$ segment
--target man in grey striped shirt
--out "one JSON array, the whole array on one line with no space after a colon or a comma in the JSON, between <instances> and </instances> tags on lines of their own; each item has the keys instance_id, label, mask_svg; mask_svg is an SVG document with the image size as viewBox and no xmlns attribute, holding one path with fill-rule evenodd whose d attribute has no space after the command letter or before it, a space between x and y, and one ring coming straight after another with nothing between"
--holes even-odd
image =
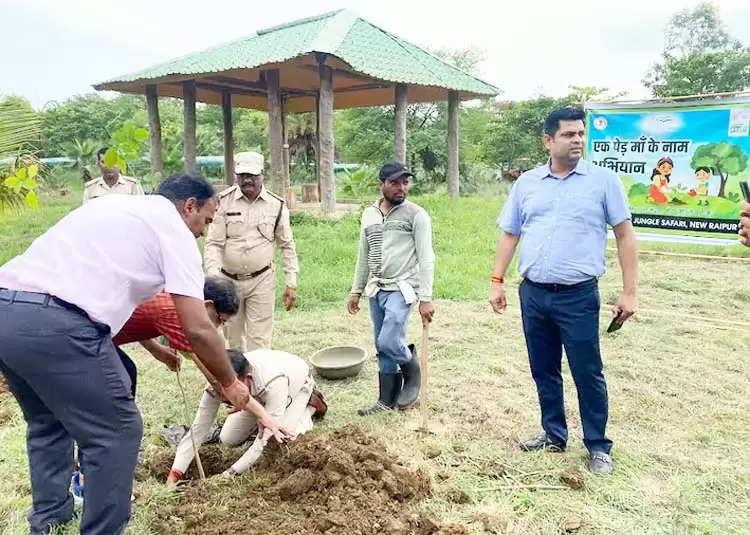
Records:
<instances>
[{"instance_id":1,"label":"man in grey striped shirt","mask_svg":"<svg viewBox=\"0 0 750 535\"><path fill-rule=\"evenodd\" d=\"M357 410L361 416L392 409L408 409L418 400L420 386L420 369L414 345L407 346L405 340L409 314L414 303L419 302L419 310L423 323L430 322L434 313L432 298L435 259L432 244L431 220L424 209L406 199L410 181L414 176L402 163L387 161L380 170L379 176L382 197L362 212L360 246L348 308L350 315L359 312L359 300L363 294L368 297L379 364L379 399L375 404Z\"/></svg>"}]
</instances>

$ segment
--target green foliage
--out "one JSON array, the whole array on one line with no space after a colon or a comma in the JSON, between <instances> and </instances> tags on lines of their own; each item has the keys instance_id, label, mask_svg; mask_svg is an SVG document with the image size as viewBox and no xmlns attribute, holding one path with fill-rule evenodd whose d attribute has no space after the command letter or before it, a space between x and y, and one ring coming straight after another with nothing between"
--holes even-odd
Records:
<instances>
[{"instance_id":1,"label":"green foliage","mask_svg":"<svg viewBox=\"0 0 750 535\"><path fill-rule=\"evenodd\" d=\"M34 155L37 149L40 131L40 123L37 115L25 99L11 96L4 99L0 104L0 157L11 158L11 163L8 168L0 172L0 214L10 208L17 208L24 205L34 208L38 206L36 191L37 184L36 180L39 170L38 161Z\"/></svg>"},{"instance_id":2,"label":"green foliage","mask_svg":"<svg viewBox=\"0 0 750 535\"><path fill-rule=\"evenodd\" d=\"M655 65L644 82L656 97L664 97L741 91L750 86L750 48L745 50L708 53L694 53L678 58L669 57L664 59L663 63Z\"/></svg>"},{"instance_id":3,"label":"green foliage","mask_svg":"<svg viewBox=\"0 0 750 535\"><path fill-rule=\"evenodd\" d=\"M461 194L466 195L496 196L500 194L506 194L510 186L510 182L503 180L501 171L497 168L481 163L465 164L461 173L461 185L460 183Z\"/></svg>"},{"instance_id":4,"label":"green foliage","mask_svg":"<svg viewBox=\"0 0 750 535\"><path fill-rule=\"evenodd\" d=\"M726 196L727 199L735 203L739 203L741 199L740 193L736 192L729 192Z\"/></svg>"},{"instance_id":5,"label":"green foliage","mask_svg":"<svg viewBox=\"0 0 750 535\"><path fill-rule=\"evenodd\" d=\"M31 154L37 151L40 139L40 127L41 123L38 115L24 98L14 96L9 96L0 101L0 157L17 156L21 154Z\"/></svg>"},{"instance_id":6,"label":"green foliage","mask_svg":"<svg viewBox=\"0 0 750 535\"><path fill-rule=\"evenodd\" d=\"M635 183L628 189L628 198L643 195L647 195L648 191L648 185L641 183Z\"/></svg>"},{"instance_id":7,"label":"green foliage","mask_svg":"<svg viewBox=\"0 0 750 535\"><path fill-rule=\"evenodd\" d=\"M72 174L70 168L61 167L51 168L47 167L39 172L38 179L41 190L52 193L61 194L59 193L67 194L69 184L69 180Z\"/></svg>"},{"instance_id":8,"label":"green foliage","mask_svg":"<svg viewBox=\"0 0 750 535\"><path fill-rule=\"evenodd\" d=\"M38 201L36 193L37 183L36 178L39 171L39 167L38 163L31 163L27 165L21 165L15 169L13 173L3 179L2 180L3 189L7 190L2 196L0 202L5 202L5 208L10 207L16 207L23 203L32 208L38 208Z\"/></svg>"},{"instance_id":9,"label":"green foliage","mask_svg":"<svg viewBox=\"0 0 750 535\"><path fill-rule=\"evenodd\" d=\"M113 133L111 143L102 160L106 167L118 167L122 173L126 173L128 162L137 161L142 154L145 142L148 138L148 130L141 127L137 127L133 120L127 121Z\"/></svg>"},{"instance_id":10,"label":"green foliage","mask_svg":"<svg viewBox=\"0 0 750 535\"><path fill-rule=\"evenodd\" d=\"M698 52L709 52L722 51L733 48L738 48L742 45L728 34L721 19L718 8L710 2L704 2L697 4L693 9L687 8L683 9L673 15L665 31L665 44L664 53L671 56L685 55Z\"/></svg>"},{"instance_id":11,"label":"green foliage","mask_svg":"<svg viewBox=\"0 0 750 535\"><path fill-rule=\"evenodd\" d=\"M102 146L124 122L135 118L140 110L145 109L145 102L142 96L122 95L112 98L106 98L96 93L71 98L42 112L42 152L44 156L57 156L65 154L64 144L75 139L83 140L90 139ZM139 116L139 126L145 126L146 116Z\"/></svg>"},{"instance_id":12,"label":"green foliage","mask_svg":"<svg viewBox=\"0 0 750 535\"><path fill-rule=\"evenodd\" d=\"M654 96L661 97L740 91L750 87L750 49L728 34L720 17L719 9L709 3L702 3L691 9L684 9L675 14L670 20L665 32L665 45L661 60L652 66L643 81L644 85L650 88Z\"/></svg>"},{"instance_id":13,"label":"green foliage","mask_svg":"<svg viewBox=\"0 0 750 535\"><path fill-rule=\"evenodd\" d=\"M691 161L691 166L694 170L699 167L708 167L712 169L714 173L719 175L721 180L720 189L718 193L718 197L726 197L725 187L729 176L737 174L747 169L748 157L738 145L722 142L720 143L709 143L699 146L696 150Z\"/></svg>"},{"instance_id":14,"label":"green foliage","mask_svg":"<svg viewBox=\"0 0 750 535\"><path fill-rule=\"evenodd\" d=\"M99 147L95 141L88 139L82 141L75 139L71 142L66 142L62 144L65 156L75 160L70 166L71 168L81 169L95 163L96 154Z\"/></svg>"},{"instance_id":15,"label":"green foliage","mask_svg":"<svg viewBox=\"0 0 750 535\"><path fill-rule=\"evenodd\" d=\"M378 174L376 170L368 166L364 165L357 170L351 173L347 171L344 172L346 177L341 187L342 194L348 197L362 200L372 197L379 190L379 183Z\"/></svg>"}]
</instances>

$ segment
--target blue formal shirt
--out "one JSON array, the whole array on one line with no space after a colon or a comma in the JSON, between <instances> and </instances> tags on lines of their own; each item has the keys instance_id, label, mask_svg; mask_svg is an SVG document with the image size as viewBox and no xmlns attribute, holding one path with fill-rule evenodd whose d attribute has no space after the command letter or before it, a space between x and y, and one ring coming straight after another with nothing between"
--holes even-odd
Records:
<instances>
[{"instance_id":1,"label":"blue formal shirt","mask_svg":"<svg viewBox=\"0 0 750 535\"><path fill-rule=\"evenodd\" d=\"M581 159L573 171L563 178L552 176L549 163L524 173L517 179L497 220L498 226L508 233L521 236L518 270L523 277L539 283L574 284L596 277L601 277L605 272L605 253L607 237L607 225L614 226L632 217L622 183L612 171Z\"/></svg>"}]
</instances>

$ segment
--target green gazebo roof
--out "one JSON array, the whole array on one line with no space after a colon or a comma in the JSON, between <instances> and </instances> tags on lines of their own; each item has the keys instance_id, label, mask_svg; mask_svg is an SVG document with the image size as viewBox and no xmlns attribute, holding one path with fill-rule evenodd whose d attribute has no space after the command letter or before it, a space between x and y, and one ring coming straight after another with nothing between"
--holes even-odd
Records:
<instances>
[{"instance_id":1,"label":"green gazebo roof","mask_svg":"<svg viewBox=\"0 0 750 535\"><path fill-rule=\"evenodd\" d=\"M422 49L378 27L345 9L258 31L250 36L160 64L141 71L117 77L94 86L95 88L143 94L147 85L157 85L158 94L181 97L181 83L186 80L196 80L199 101L219 103L221 90L230 90L237 106L265 109L265 85L262 70L279 68L282 92L285 96L288 111L307 111L314 108L314 98L318 85L317 65L320 54L326 54L326 64L334 69L335 108L393 104L393 84L400 83L408 85L409 102L446 100L448 90L457 91L461 100L497 95L497 87L468 74Z\"/></svg>"}]
</instances>

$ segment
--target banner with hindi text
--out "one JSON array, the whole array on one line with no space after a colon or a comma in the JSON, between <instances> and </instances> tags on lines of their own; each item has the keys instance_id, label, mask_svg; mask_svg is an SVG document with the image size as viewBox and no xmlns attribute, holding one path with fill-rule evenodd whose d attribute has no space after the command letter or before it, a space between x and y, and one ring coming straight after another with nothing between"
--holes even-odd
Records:
<instances>
[{"instance_id":1,"label":"banner with hindi text","mask_svg":"<svg viewBox=\"0 0 750 535\"><path fill-rule=\"evenodd\" d=\"M619 104L593 104L587 107L587 159L596 164L613 170L622 180L629 202L635 226L714 232L736 233L742 201L739 180L750 180L750 99L704 104L693 103L678 105L674 103L632 106Z\"/></svg>"}]
</instances>

